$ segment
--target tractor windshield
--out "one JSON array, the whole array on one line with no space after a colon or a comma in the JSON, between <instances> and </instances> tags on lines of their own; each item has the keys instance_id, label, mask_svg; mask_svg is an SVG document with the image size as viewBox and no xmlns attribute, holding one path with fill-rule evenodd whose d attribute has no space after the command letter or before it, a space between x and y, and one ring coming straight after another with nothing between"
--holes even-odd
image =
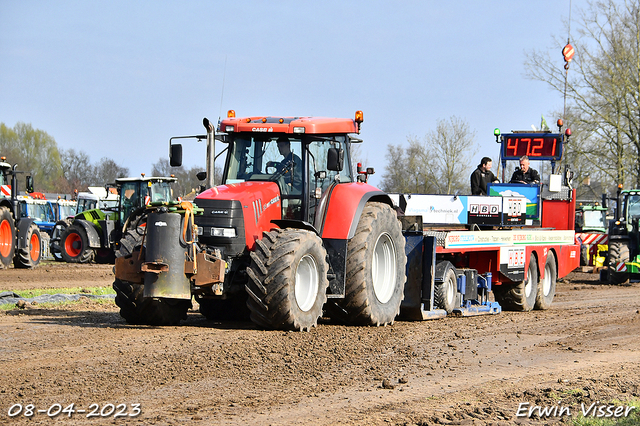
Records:
<instances>
[{"instance_id":1,"label":"tractor windshield","mask_svg":"<svg viewBox=\"0 0 640 426\"><path fill-rule=\"evenodd\" d=\"M583 228L594 229L599 229L606 230L606 210L584 210L583 215L584 221Z\"/></svg>"},{"instance_id":2,"label":"tractor windshield","mask_svg":"<svg viewBox=\"0 0 640 426\"><path fill-rule=\"evenodd\" d=\"M150 185L149 191L149 198L148 202L167 202L172 200L172 192L170 182L155 182Z\"/></svg>"},{"instance_id":3,"label":"tractor windshield","mask_svg":"<svg viewBox=\"0 0 640 426\"><path fill-rule=\"evenodd\" d=\"M634 219L640 218L640 195L629 195L626 199L626 215L629 221L631 221Z\"/></svg>"},{"instance_id":4,"label":"tractor windshield","mask_svg":"<svg viewBox=\"0 0 640 426\"><path fill-rule=\"evenodd\" d=\"M75 207L72 205L65 205L59 204L59 216L57 219L59 220L74 216L75 214Z\"/></svg>"},{"instance_id":5,"label":"tractor windshield","mask_svg":"<svg viewBox=\"0 0 640 426\"><path fill-rule=\"evenodd\" d=\"M229 157L229 162L225 179L225 184L237 183L247 181L271 181L278 182L283 193L302 194L302 144L299 138L282 135L266 135L262 134L256 135L236 139Z\"/></svg>"}]
</instances>

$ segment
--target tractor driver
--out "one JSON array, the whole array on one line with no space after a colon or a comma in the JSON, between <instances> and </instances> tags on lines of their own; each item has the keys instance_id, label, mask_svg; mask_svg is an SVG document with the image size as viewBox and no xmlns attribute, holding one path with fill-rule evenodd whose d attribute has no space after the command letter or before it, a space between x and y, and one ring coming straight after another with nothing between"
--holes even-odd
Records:
<instances>
[{"instance_id":1,"label":"tractor driver","mask_svg":"<svg viewBox=\"0 0 640 426\"><path fill-rule=\"evenodd\" d=\"M283 175L285 183L290 187L290 193L295 194L302 194L302 159L291 151L291 145L289 139L283 135L277 139L277 144L279 152L284 158L279 163L272 161L267 162L267 167L275 167L278 173L286 167L289 169Z\"/></svg>"}]
</instances>

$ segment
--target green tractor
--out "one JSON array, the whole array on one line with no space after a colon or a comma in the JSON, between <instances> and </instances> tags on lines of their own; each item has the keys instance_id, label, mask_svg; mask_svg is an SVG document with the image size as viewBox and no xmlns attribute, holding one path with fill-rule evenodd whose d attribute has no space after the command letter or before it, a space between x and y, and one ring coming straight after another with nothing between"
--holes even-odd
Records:
<instances>
[{"instance_id":1,"label":"green tractor","mask_svg":"<svg viewBox=\"0 0 640 426\"><path fill-rule=\"evenodd\" d=\"M117 207L105 207L86 210L76 215L73 220L60 236L60 253L64 262L75 263L87 263L94 260L98 263L113 263L115 259L114 251L118 248L124 231L137 228L145 210L146 205L157 202L168 202L173 199L171 185L177 179L173 177L147 177L143 175L139 178L117 178L114 187L119 195Z\"/></svg>"},{"instance_id":2,"label":"green tractor","mask_svg":"<svg viewBox=\"0 0 640 426\"><path fill-rule=\"evenodd\" d=\"M626 282L631 278L636 279L640 278L640 231L639 227L640 215L640 189L624 190L619 185L615 220L609 223L609 248L606 261L607 269L602 271L600 277L601 281L611 284L621 284Z\"/></svg>"},{"instance_id":3,"label":"green tractor","mask_svg":"<svg viewBox=\"0 0 640 426\"><path fill-rule=\"evenodd\" d=\"M597 202L590 204L580 202L576 207L575 218L575 228L576 236L579 240L581 244L580 261L581 266L602 266L604 259L600 254L607 250L606 246L608 238L607 231L608 227L606 218L608 210L606 207Z\"/></svg>"}]
</instances>

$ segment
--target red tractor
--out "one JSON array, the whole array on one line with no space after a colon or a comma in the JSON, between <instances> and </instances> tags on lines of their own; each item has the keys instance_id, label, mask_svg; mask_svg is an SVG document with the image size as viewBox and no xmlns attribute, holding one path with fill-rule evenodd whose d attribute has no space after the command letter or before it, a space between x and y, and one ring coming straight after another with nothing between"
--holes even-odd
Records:
<instances>
[{"instance_id":1,"label":"red tractor","mask_svg":"<svg viewBox=\"0 0 640 426\"><path fill-rule=\"evenodd\" d=\"M391 199L387 194L367 183L367 178L374 170L351 170L350 144L362 142L354 136L359 133L363 115L359 110L354 119L299 117L259 117L237 118L232 110L220 123L217 135L205 118L206 135L192 137L209 140L207 176L210 188L199 194L193 205L162 203L150 206L146 220L145 235L124 236L137 244L122 247L117 254L114 286L122 316L131 324L175 324L185 318L193 296L200 305L200 312L210 319L236 319L248 315L258 326L269 329L310 330L324 313L344 323L377 326L392 323L400 309L406 277L405 239ZM213 186L214 139L228 144L222 184ZM181 165L182 146L170 142L171 166Z\"/></svg>"}]
</instances>

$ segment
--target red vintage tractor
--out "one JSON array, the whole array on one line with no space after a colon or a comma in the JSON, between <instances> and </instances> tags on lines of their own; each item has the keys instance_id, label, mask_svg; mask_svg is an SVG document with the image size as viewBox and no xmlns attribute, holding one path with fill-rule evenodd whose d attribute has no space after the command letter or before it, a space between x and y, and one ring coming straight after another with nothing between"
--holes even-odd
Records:
<instances>
[{"instance_id":1,"label":"red vintage tractor","mask_svg":"<svg viewBox=\"0 0 640 426\"><path fill-rule=\"evenodd\" d=\"M405 283L405 239L390 197L366 182L373 170L352 170L350 146L362 140L356 138L363 120L362 112L358 111L354 119L299 117L257 117L237 118L232 110L221 122L217 134L205 118L206 135L192 137L209 140L207 177L210 187L198 195L192 207L186 204L159 203L150 207L146 221L146 235L127 237L138 242L133 250L123 246L117 254L114 287L122 316L132 324L175 324L185 318L193 296L200 305L200 312L210 319L237 319L248 315L258 326L269 329L309 330L324 313L347 324L383 325L392 323L399 311ZM222 184L213 186L214 139L228 144ZM171 165L181 165L182 146L170 143Z\"/></svg>"}]
</instances>

